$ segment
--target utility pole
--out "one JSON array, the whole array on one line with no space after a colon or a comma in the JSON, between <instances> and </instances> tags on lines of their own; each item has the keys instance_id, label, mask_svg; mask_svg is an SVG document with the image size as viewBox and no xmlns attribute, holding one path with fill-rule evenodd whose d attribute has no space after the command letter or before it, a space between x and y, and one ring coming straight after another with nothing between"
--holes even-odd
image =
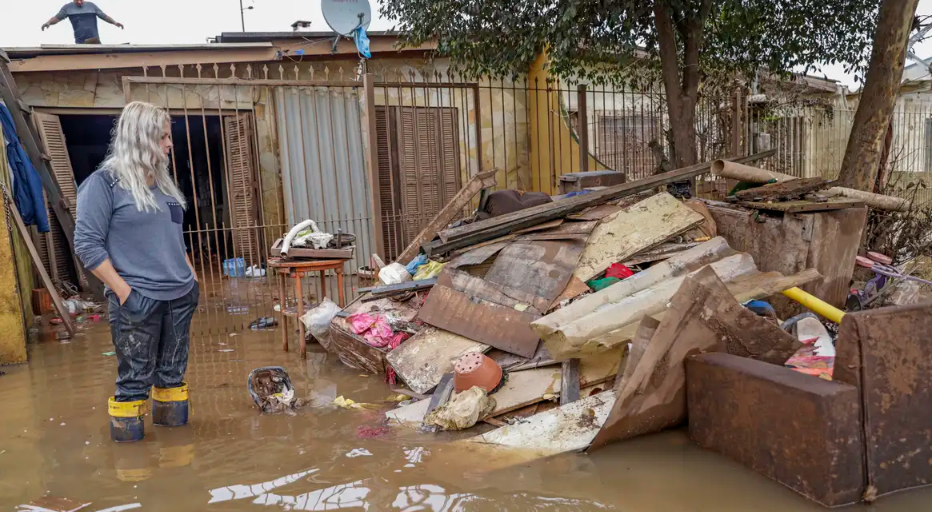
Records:
<instances>
[{"instance_id":1,"label":"utility pole","mask_svg":"<svg viewBox=\"0 0 932 512\"><path fill-rule=\"evenodd\" d=\"M241 13L241 26L242 32L245 32L245 27L244 14L245 10L250 10L254 9L254 6L243 7L243 0L239 0L240 9Z\"/></svg>"}]
</instances>

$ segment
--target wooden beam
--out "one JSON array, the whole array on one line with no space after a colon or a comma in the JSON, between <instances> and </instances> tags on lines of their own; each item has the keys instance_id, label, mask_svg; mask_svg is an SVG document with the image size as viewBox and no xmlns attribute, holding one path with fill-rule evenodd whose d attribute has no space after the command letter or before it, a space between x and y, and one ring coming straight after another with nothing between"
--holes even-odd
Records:
<instances>
[{"instance_id":1,"label":"wooden beam","mask_svg":"<svg viewBox=\"0 0 932 512\"><path fill-rule=\"evenodd\" d=\"M39 55L31 58L13 60L10 64L10 70L15 73L26 72L41 72L58 71L158 67L162 65L192 65L210 63L234 63L245 62L249 63L278 60L277 55L278 49L271 47L230 50L163 51L120 53L74 54L56 55Z\"/></svg>"},{"instance_id":2,"label":"wooden beam","mask_svg":"<svg viewBox=\"0 0 932 512\"><path fill-rule=\"evenodd\" d=\"M449 224L455 217L472 199L478 193L496 185L495 175L497 170L493 170L473 176L430 222L418 234L395 260L405 265L412 260L418 253L422 244L429 242L434 239L438 232ZM372 190L377 189L373 185Z\"/></svg>"},{"instance_id":3,"label":"wooden beam","mask_svg":"<svg viewBox=\"0 0 932 512\"><path fill-rule=\"evenodd\" d=\"M514 231L559 218L608 201L646 191L665 184L693 178L709 171L713 162L707 162L676 170L659 174L643 179L611 187L585 195L540 205L444 231L440 233L441 241L424 244L422 248L427 255L432 256L445 253L491 239L507 235ZM741 163L756 161L774 155L775 151L771 150L734 160Z\"/></svg>"},{"instance_id":4,"label":"wooden beam","mask_svg":"<svg viewBox=\"0 0 932 512\"><path fill-rule=\"evenodd\" d=\"M42 281L49 293L53 303L62 320L64 325L71 336L75 335L76 329L68 309L64 306L63 302L45 268L38 253L27 228L5 186L2 186L3 200L11 214L18 230L30 254L34 266L39 274Z\"/></svg>"},{"instance_id":5,"label":"wooden beam","mask_svg":"<svg viewBox=\"0 0 932 512\"><path fill-rule=\"evenodd\" d=\"M580 395L579 366L580 362L578 358L572 358L562 362L561 388L560 405L562 406L579 400Z\"/></svg>"},{"instance_id":6,"label":"wooden beam","mask_svg":"<svg viewBox=\"0 0 932 512\"><path fill-rule=\"evenodd\" d=\"M367 146L365 155L369 173L369 189L373 239L376 255L385 256L385 243L384 239L381 198L379 190L379 178L378 159L376 110L374 75L367 72L363 77L365 100L363 111L367 128L365 139Z\"/></svg>"}]
</instances>

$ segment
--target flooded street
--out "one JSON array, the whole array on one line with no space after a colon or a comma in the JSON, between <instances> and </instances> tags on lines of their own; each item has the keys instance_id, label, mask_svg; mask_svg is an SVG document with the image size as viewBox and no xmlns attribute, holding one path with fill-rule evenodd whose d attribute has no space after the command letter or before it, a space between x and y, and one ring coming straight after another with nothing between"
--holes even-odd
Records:
<instances>
[{"instance_id":1,"label":"flooded street","mask_svg":"<svg viewBox=\"0 0 932 512\"><path fill-rule=\"evenodd\" d=\"M572 510L679 511L796 511L823 510L780 486L691 444L681 430L610 446L592 455L572 454L484 474L481 460L443 449L443 439L394 426L386 432L365 428L382 426L382 411L337 409L331 406L311 406L293 415L260 416L246 392L246 375L257 366L278 365L287 368L299 393L314 398L317 404L329 404L337 395L390 408L391 392L380 378L354 372L313 344L305 363L296 352L281 352L281 330L193 337L187 379L191 389L191 423L176 429L153 427L148 417L144 442L120 445L110 442L106 401L112 395L116 366L106 321L92 324L68 344L49 339L30 345L30 364L4 368L0 381L0 402L3 406L0 434L0 510L47 510L28 506L45 496L92 504L82 510L396 510ZM932 492L918 491L884 499L870 510L888 511L929 510Z\"/></svg>"}]
</instances>

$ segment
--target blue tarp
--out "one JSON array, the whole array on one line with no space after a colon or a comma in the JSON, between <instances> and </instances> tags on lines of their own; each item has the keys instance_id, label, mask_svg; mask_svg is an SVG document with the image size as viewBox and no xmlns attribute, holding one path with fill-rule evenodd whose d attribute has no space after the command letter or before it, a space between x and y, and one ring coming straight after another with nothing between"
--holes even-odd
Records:
<instances>
[{"instance_id":1,"label":"blue tarp","mask_svg":"<svg viewBox=\"0 0 932 512\"><path fill-rule=\"evenodd\" d=\"M17 135L14 122L10 112L4 104L0 103L0 120L6 145L6 153L13 175L13 189L14 201L25 224L37 226L38 231L44 233L49 232L49 222L43 194L43 186L39 175L25 151Z\"/></svg>"}]
</instances>

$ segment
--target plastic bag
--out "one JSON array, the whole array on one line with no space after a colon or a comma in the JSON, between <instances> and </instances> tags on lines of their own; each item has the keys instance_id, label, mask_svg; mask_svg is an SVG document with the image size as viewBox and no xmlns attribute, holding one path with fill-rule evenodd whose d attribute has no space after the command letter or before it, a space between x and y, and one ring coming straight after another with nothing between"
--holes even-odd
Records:
<instances>
[{"instance_id":1,"label":"plastic bag","mask_svg":"<svg viewBox=\"0 0 932 512\"><path fill-rule=\"evenodd\" d=\"M398 284L403 282L410 281L412 277L411 275L404 266L396 262L385 267L379 271L379 279L383 284L388 285Z\"/></svg>"},{"instance_id":2,"label":"plastic bag","mask_svg":"<svg viewBox=\"0 0 932 512\"><path fill-rule=\"evenodd\" d=\"M425 418L425 423L438 426L445 430L461 430L469 428L475 425L479 419L484 417L491 413L496 407L496 402L494 398L488 397L485 389L475 386L458 394L445 404L437 408Z\"/></svg>"},{"instance_id":3,"label":"plastic bag","mask_svg":"<svg viewBox=\"0 0 932 512\"><path fill-rule=\"evenodd\" d=\"M405 267L409 274L414 275L417 273L419 268L427 263L429 258L424 254L420 254L405 266Z\"/></svg>"},{"instance_id":4,"label":"plastic bag","mask_svg":"<svg viewBox=\"0 0 932 512\"><path fill-rule=\"evenodd\" d=\"M440 273L445 265L446 264L434 261L430 261L420 267L412 280L416 281L428 279L435 277Z\"/></svg>"},{"instance_id":5,"label":"plastic bag","mask_svg":"<svg viewBox=\"0 0 932 512\"><path fill-rule=\"evenodd\" d=\"M307 312L302 318L308 332L319 340L325 338L329 335L329 326L332 320L341 309L339 306L328 298L324 298L320 305Z\"/></svg>"}]
</instances>

